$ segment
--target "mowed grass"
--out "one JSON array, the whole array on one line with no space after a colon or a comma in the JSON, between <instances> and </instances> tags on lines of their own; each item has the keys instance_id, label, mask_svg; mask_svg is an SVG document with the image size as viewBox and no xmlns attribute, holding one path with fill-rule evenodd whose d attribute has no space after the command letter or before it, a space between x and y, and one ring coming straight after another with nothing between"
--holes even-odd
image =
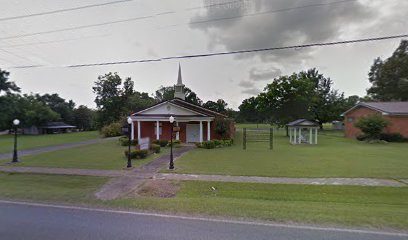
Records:
<instances>
[{"instance_id":1,"label":"mowed grass","mask_svg":"<svg viewBox=\"0 0 408 240\"><path fill-rule=\"evenodd\" d=\"M90 201L94 200L93 193L99 189L108 179L104 177L71 176L59 175L21 174L4 173L0 173L0 198L5 199L14 199L38 201L76 203Z\"/></svg>"},{"instance_id":2,"label":"mowed grass","mask_svg":"<svg viewBox=\"0 0 408 240\"><path fill-rule=\"evenodd\" d=\"M387 228L408 229L408 188L337 186L291 185L258 184L250 183L228 183L187 181L181 183L181 191L173 198L167 199L147 197L115 200L109 203L110 206L124 207L183 214L196 214L210 216L227 216L248 219L256 219L280 222L292 222L313 224L359 226L381 228ZM214 192L211 187L216 188Z\"/></svg>"},{"instance_id":3,"label":"mowed grass","mask_svg":"<svg viewBox=\"0 0 408 240\"><path fill-rule=\"evenodd\" d=\"M291 145L283 130L274 134L274 150L269 150L269 143L247 143L247 150L242 149L242 131L237 131L234 147L206 150L208 149L196 149L181 157L176 163L176 173L214 174L229 175L284 177L344 177L391 178L408 178L408 143L371 144L341 137L338 132L328 131L318 135L318 145Z\"/></svg>"},{"instance_id":4,"label":"mowed grass","mask_svg":"<svg viewBox=\"0 0 408 240\"><path fill-rule=\"evenodd\" d=\"M82 132L59 134L37 135L18 135L18 149L20 150L41 147L57 145L66 143L70 143L84 141L92 139L96 139L100 137L99 131L89 131L87 132ZM14 135L0 135L0 153L5 153L13 151L14 143Z\"/></svg>"},{"instance_id":5,"label":"mowed grass","mask_svg":"<svg viewBox=\"0 0 408 240\"><path fill-rule=\"evenodd\" d=\"M120 170L126 167L127 159L124 154L124 151L128 148L120 146L117 140L112 140L95 144L57 151L21 157L22 162L12 166L33 167L67 168L88 169L113 170ZM154 154L150 155L145 159L134 159L132 163L134 167L138 167L147 163L168 152L168 150L162 148L161 154ZM3 165L9 160L2 161Z\"/></svg>"},{"instance_id":6,"label":"mowed grass","mask_svg":"<svg viewBox=\"0 0 408 240\"><path fill-rule=\"evenodd\" d=\"M24 174L0 174L0 198L48 202L92 205L112 208L142 210L180 214L232 217L280 222L291 222L312 224L353 226L381 228L408 229L408 187L395 188L385 187L330 186L282 185L242 183L228 183L191 181L181 182L181 189L174 198L141 197L120 199L111 201L99 201L93 195L109 178L96 177Z\"/></svg>"}]
</instances>

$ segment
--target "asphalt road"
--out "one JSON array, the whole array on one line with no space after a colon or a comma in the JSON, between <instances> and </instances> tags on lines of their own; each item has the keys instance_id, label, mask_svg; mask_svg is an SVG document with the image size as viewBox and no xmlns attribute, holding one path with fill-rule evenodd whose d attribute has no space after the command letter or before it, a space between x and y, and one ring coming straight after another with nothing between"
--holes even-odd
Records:
<instances>
[{"instance_id":1,"label":"asphalt road","mask_svg":"<svg viewBox=\"0 0 408 240\"><path fill-rule=\"evenodd\" d=\"M43 240L50 239L54 240L93 239L103 240L108 239L120 240L125 239L147 239L151 240L160 239L172 240L197 239L221 239L225 240L274 239L284 240L288 239L317 240L323 239L340 240L368 239L373 240L380 240L408 239L408 234L353 230L330 228L324 228L290 225L268 224L249 223L233 221L208 220L193 218L126 212L56 206L31 204L17 204L0 201L0 239L9 240L31 240L36 239Z\"/></svg>"}]
</instances>

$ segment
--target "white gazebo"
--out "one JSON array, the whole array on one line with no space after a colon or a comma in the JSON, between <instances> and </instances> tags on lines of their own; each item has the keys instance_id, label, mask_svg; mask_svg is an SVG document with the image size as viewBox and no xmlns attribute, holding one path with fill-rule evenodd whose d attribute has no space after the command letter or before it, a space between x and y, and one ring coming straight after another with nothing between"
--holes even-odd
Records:
<instances>
[{"instance_id":1,"label":"white gazebo","mask_svg":"<svg viewBox=\"0 0 408 240\"><path fill-rule=\"evenodd\" d=\"M294 121L287 124L288 130L289 130L290 142L292 144L317 144L319 124L313 121L308 120L304 119L301 119Z\"/></svg>"}]
</instances>

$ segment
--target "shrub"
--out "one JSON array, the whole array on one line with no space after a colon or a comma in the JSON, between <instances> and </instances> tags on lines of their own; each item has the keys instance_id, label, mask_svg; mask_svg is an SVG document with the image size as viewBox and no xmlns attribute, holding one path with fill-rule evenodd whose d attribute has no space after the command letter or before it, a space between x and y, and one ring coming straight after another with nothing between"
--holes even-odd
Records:
<instances>
[{"instance_id":1,"label":"shrub","mask_svg":"<svg viewBox=\"0 0 408 240\"><path fill-rule=\"evenodd\" d=\"M129 141L128 137L124 136L123 136L119 138L119 143L120 141L121 146L127 146L129 145ZM136 139L131 141L131 146L135 146L138 145L138 140Z\"/></svg>"},{"instance_id":2,"label":"shrub","mask_svg":"<svg viewBox=\"0 0 408 240\"><path fill-rule=\"evenodd\" d=\"M364 134L360 134L362 135L359 135L355 138L359 141L364 141L368 139L368 137Z\"/></svg>"},{"instance_id":3,"label":"shrub","mask_svg":"<svg viewBox=\"0 0 408 240\"><path fill-rule=\"evenodd\" d=\"M397 133L392 133L388 134L386 133L382 133L380 136L380 140L383 140L389 142L404 142L408 141L408 139L403 137L401 134Z\"/></svg>"},{"instance_id":4,"label":"shrub","mask_svg":"<svg viewBox=\"0 0 408 240\"><path fill-rule=\"evenodd\" d=\"M147 150L134 150L130 152L130 155L131 159L143 159L147 157L149 153L149 151ZM126 149L125 153L126 159L128 156L128 152Z\"/></svg>"},{"instance_id":5,"label":"shrub","mask_svg":"<svg viewBox=\"0 0 408 240\"><path fill-rule=\"evenodd\" d=\"M231 139L227 139L229 140L223 140L223 145L228 147L233 145L233 140Z\"/></svg>"},{"instance_id":6,"label":"shrub","mask_svg":"<svg viewBox=\"0 0 408 240\"><path fill-rule=\"evenodd\" d=\"M167 140L161 140L160 139L159 144L161 147L166 147L167 146L169 141Z\"/></svg>"},{"instance_id":7,"label":"shrub","mask_svg":"<svg viewBox=\"0 0 408 240\"><path fill-rule=\"evenodd\" d=\"M231 133L230 132L230 127L231 123L232 123L230 119L225 118L221 117L217 117L214 119L215 129L214 127L215 132L221 136L223 138L229 137Z\"/></svg>"},{"instance_id":8,"label":"shrub","mask_svg":"<svg viewBox=\"0 0 408 240\"><path fill-rule=\"evenodd\" d=\"M197 146L195 147L199 148L203 148L203 144L198 142L194 144Z\"/></svg>"},{"instance_id":9,"label":"shrub","mask_svg":"<svg viewBox=\"0 0 408 240\"><path fill-rule=\"evenodd\" d=\"M173 146L177 146L176 147L181 144L181 141L179 140L173 140ZM168 146L171 146L171 142L170 143L169 141Z\"/></svg>"},{"instance_id":10,"label":"shrub","mask_svg":"<svg viewBox=\"0 0 408 240\"><path fill-rule=\"evenodd\" d=\"M112 137L121 136L122 134L122 132L121 127L122 127L121 123L113 123L106 126L105 126L101 129L101 133L103 137Z\"/></svg>"},{"instance_id":11,"label":"shrub","mask_svg":"<svg viewBox=\"0 0 408 240\"><path fill-rule=\"evenodd\" d=\"M222 147L223 145L223 141L221 140L211 140L213 141L215 146L218 147Z\"/></svg>"},{"instance_id":12,"label":"shrub","mask_svg":"<svg viewBox=\"0 0 408 240\"><path fill-rule=\"evenodd\" d=\"M160 153L161 149L160 145L155 144L151 144L150 148L152 152L153 151L155 153Z\"/></svg>"},{"instance_id":13,"label":"shrub","mask_svg":"<svg viewBox=\"0 0 408 240\"><path fill-rule=\"evenodd\" d=\"M153 139L152 144L160 145L160 140L154 140Z\"/></svg>"},{"instance_id":14,"label":"shrub","mask_svg":"<svg viewBox=\"0 0 408 240\"><path fill-rule=\"evenodd\" d=\"M378 114L373 114L375 115L362 116L354 126L360 129L368 138L369 139L376 140L380 139L381 134L383 130L386 126L388 126L389 122L380 115Z\"/></svg>"},{"instance_id":15,"label":"shrub","mask_svg":"<svg viewBox=\"0 0 408 240\"><path fill-rule=\"evenodd\" d=\"M215 142L213 141L207 141L202 143L203 148L210 149L214 149L216 146Z\"/></svg>"}]
</instances>

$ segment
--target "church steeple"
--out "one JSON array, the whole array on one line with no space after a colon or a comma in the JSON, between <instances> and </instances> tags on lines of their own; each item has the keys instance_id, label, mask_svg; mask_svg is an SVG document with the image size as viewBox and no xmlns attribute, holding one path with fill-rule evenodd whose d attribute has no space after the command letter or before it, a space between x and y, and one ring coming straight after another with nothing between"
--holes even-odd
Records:
<instances>
[{"instance_id":1,"label":"church steeple","mask_svg":"<svg viewBox=\"0 0 408 240\"><path fill-rule=\"evenodd\" d=\"M185 86L182 82L181 66L179 63L179 67L177 83L174 87L175 91L174 94L174 98L178 98L184 100L185 100L184 86Z\"/></svg>"}]
</instances>

